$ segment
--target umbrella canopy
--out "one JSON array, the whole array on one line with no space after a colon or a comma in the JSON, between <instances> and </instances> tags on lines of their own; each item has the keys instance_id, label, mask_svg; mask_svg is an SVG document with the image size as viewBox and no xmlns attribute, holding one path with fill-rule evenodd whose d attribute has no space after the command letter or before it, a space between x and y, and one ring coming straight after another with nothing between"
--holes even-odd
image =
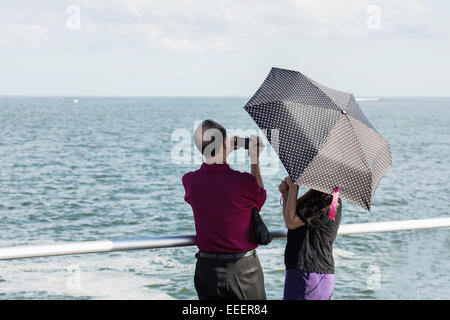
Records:
<instances>
[{"instance_id":1,"label":"umbrella canopy","mask_svg":"<svg viewBox=\"0 0 450 320\"><path fill-rule=\"evenodd\" d=\"M299 72L277 68L273 68L260 88L244 107L264 133L282 162L292 180L297 184L328 193L339 187L340 197L369 210L376 189L381 179L392 163L389 145L364 116L353 95L326 87L310 79Z\"/></svg>"}]
</instances>

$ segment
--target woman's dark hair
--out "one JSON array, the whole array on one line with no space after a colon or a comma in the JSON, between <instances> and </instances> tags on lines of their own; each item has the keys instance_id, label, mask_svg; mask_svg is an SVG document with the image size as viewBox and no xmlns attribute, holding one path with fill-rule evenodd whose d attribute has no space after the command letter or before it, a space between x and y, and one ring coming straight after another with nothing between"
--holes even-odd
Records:
<instances>
[{"instance_id":1,"label":"woman's dark hair","mask_svg":"<svg viewBox=\"0 0 450 320\"><path fill-rule=\"evenodd\" d=\"M209 119L202 122L196 130L201 130L201 138L196 135L195 143L199 151L205 156L209 156L210 155L205 155L205 149L211 144L213 144L210 156L214 158L217 149L218 152L222 147L222 144L226 137L227 136L226 129L221 125L219 123ZM208 139L204 139L205 132L211 129L219 130L221 134L222 138L217 140L215 135L213 135Z\"/></svg>"},{"instance_id":2,"label":"woman's dark hair","mask_svg":"<svg viewBox=\"0 0 450 320\"><path fill-rule=\"evenodd\" d=\"M301 218L310 219L321 215L327 213L332 201L332 196L317 190L311 189L308 191L297 200L297 207L296 214Z\"/></svg>"}]
</instances>

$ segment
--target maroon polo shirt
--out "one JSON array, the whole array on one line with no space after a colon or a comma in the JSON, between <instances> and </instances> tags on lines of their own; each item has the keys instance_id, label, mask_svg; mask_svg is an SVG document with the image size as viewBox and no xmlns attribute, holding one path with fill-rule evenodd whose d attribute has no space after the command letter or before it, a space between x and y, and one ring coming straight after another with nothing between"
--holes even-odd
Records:
<instances>
[{"instance_id":1,"label":"maroon polo shirt","mask_svg":"<svg viewBox=\"0 0 450 320\"><path fill-rule=\"evenodd\" d=\"M266 191L258 186L256 178L252 174L232 170L228 164L209 164L203 163L200 169L184 175L182 179L185 190L185 201L190 204L193 210L196 232L196 244L200 251L227 253L237 253L255 249L257 245L253 238L252 224L251 219L253 206L260 210L266 199Z\"/></svg>"}]
</instances>

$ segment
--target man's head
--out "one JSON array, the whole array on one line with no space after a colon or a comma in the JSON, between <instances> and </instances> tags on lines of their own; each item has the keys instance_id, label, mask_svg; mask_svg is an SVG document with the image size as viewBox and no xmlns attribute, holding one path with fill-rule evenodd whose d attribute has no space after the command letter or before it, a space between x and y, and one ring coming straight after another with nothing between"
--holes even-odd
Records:
<instances>
[{"instance_id":1,"label":"man's head","mask_svg":"<svg viewBox=\"0 0 450 320\"><path fill-rule=\"evenodd\" d=\"M218 123L212 120L204 120L197 128L195 132L195 143L198 149L202 154L207 159L216 157L221 156L219 160L225 161L226 157L222 156L225 154L227 136L226 129Z\"/></svg>"}]
</instances>

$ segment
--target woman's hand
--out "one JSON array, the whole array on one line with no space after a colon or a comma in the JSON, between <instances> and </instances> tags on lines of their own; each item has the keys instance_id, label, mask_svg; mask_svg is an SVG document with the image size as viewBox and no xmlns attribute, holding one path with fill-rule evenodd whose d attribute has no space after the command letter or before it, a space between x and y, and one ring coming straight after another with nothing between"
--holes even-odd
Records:
<instances>
[{"instance_id":1,"label":"woman's hand","mask_svg":"<svg viewBox=\"0 0 450 320\"><path fill-rule=\"evenodd\" d=\"M294 184L290 177L288 176L287 176L284 181L287 185L290 190L293 186L294 188L297 187L298 189L298 185Z\"/></svg>"},{"instance_id":2,"label":"woman's hand","mask_svg":"<svg viewBox=\"0 0 450 320\"><path fill-rule=\"evenodd\" d=\"M283 194L288 190L288 186L284 180L280 183L279 187L279 191L282 195Z\"/></svg>"},{"instance_id":3,"label":"woman's hand","mask_svg":"<svg viewBox=\"0 0 450 320\"><path fill-rule=\"evenodd\" d=\"M283 196L286 204L283 208L283 214L286 226L288 229L292 230L296 229L304 224L299 218L296 214L297 206L297 200L299 188L299 185L293 183L293 182L289 176L282 182L287 184L289 190Z\"/></svg>"}]
</instances>

